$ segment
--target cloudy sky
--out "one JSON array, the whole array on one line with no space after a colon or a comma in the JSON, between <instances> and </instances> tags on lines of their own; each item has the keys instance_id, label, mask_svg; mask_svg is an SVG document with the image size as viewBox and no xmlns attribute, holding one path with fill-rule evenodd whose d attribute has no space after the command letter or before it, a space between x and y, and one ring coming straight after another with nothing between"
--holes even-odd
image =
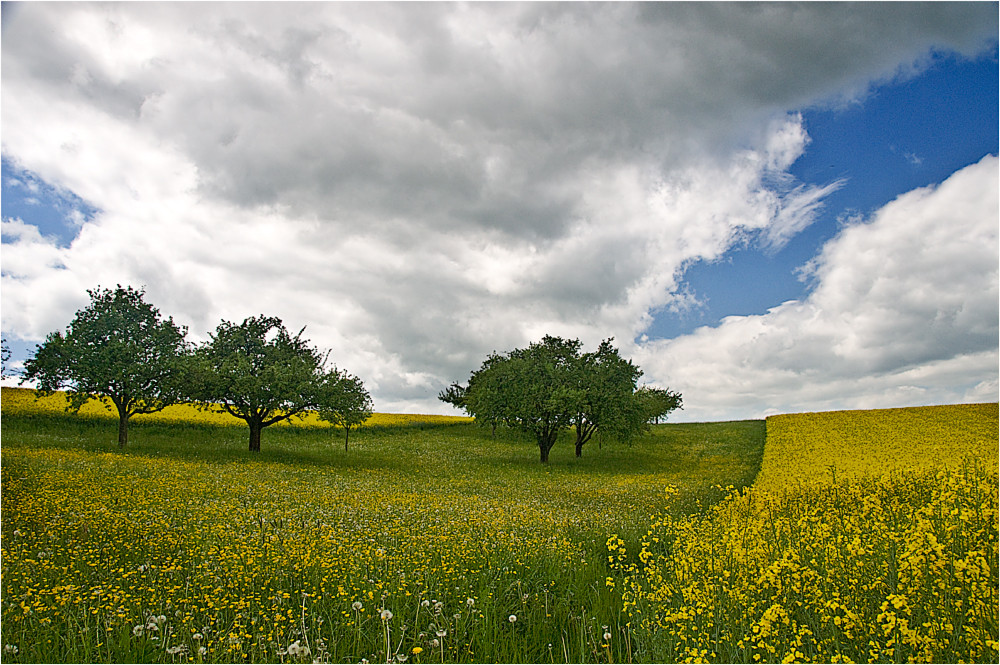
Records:
<instances>
[{"instance_id":1,"label":"cloudy sky","mask_svg":"<svg viewBox=\"0 0 1000 665\"><path fill-rule=\"evenodd\" d=\"M465 380L491 350L506 351L550 334L580 338L589 349L609 336L644 369L643 381L683 392L685 407L673 420L749 418L780 412L998 400L998 7L996 3L727 4L35 3L2 6L2 332L20 360L50 331L64 329L94 286L145 285L148 300L189 328L189 339L202 342L220 321L275 314L365 381L380 412L449 412L435 395L452 381Z\"/></svg>"}]
</instances>

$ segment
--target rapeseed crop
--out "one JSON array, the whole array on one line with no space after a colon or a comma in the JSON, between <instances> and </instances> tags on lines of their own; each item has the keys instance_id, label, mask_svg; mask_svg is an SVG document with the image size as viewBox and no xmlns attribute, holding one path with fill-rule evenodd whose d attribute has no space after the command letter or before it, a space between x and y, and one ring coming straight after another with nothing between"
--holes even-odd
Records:
<instances>
[{"instance_id":1,"label":"rapeseed crop","mask_svg":"<svg viewBox=\"0 0 1000 665\"><path fill-rule=\"evenodd\" d=\"M200 409L188 403L170 405L157 413L137 415L132 418L133 423L188 424L226 426L245 426L245 422L225 412ZM3 412L12 415L63 414L69 402L64 393L58 392L36 399L34 390L4 387L2 391ZM470 422L471 418L458 416L374 413L363 425L369 427L394 427L410 425L431 425ZM109 399L103 398L89 401L80 409L79 416L86 418L108 419L117 422L117 412ZM276 425L324 428L333 427L330 423L320 420L316 412L307 412L291 421L281 421Z\"/></svg>"},{"instance_id":2,"label":"rapeseed crop","mask_svg":"<svg viewBox=\"0 0 1000 665\"><path fill-rule=\"evenodd\" d=\"M640 657L671 662L998 662L998 541L997 404L795 415L770 418L761 474L752 487L743 491L730 488L728 498L699 515L680 516L665 511L655 517L638 550L630 552L621 538L608 539L609 563L623 574L623 610L629 615Z\"/></svg>"}]
</instances>

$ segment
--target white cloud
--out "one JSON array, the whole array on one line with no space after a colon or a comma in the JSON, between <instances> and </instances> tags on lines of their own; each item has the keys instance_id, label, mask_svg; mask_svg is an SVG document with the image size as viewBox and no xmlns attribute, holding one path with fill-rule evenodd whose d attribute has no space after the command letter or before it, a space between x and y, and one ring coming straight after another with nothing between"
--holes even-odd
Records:
<instances>
[{"instance_id":1,"label":"white cloud","mask_svg":"<svg viewBox=\"0 0 1000 665\"><path fill-rule=\"evenodd\" d=\"M684 419L760 416L780 412L996 400L998 356L998 222L1000 173L996 156L989 156L955 174L938 186L907 192L875 213L868 223L854 223L829 242L808 268L816 284L807 298L784 303L763 315L726 318L718 327L705 327L675 340L646 343L635 354L650 379L681 391L688 406Z\"/></svg>"},{"instance_id":2,"label":"white cloud","mask_svg":"<svg viewBox=\"0 0 1000 665\"><path fill-rule=\"evenodd\" d=\"M678 4L519 4L239 3L33 3L6 10L3 47L3 156L99 209L68 248L57 248L21 227L10 227L18 239L3 246L3 331L29 340L65 325L93 286L146 285L148 298L202 339L219 321L263 313L281 316L291 328L309 324L307 335L370 385L380 409L440 410L436 390L466 375L488 352L524 344L546 333L579 336L589 344L613 334L621 342L642 333L654 310L690 302L678 277L691 262L718 258L734 245L756 238L776 249L809 224L824 196L837 186L805 187L785 173L808 143L800 118L789 110L862 96L871 84L917 67L932 46L972 53L992 34L990 6Z\"/></svg>"}]
</instances>

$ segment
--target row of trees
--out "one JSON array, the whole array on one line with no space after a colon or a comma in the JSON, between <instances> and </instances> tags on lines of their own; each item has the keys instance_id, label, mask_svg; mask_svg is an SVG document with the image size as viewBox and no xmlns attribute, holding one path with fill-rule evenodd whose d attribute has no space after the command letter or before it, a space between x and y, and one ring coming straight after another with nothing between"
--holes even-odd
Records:
<instances>
[{"instance_id":1,"label":"row of trees","mask_svg":"<svg viewBox=\"0 0 1000 665\"><path fill-rule=\"evenodd\" d=\"M246 422L249 429L249 451L259 452L263 428L316 410L322 420L344 427L346 449L351 428L372 416L373 404L361 379L335 367L327 368L329 353L323 354L302 338L304 328L292 336L279 318L262 316L246 318L240 325L223 320L207 342L196 346L185 341L187 329L160 315L159 309L144 301L144 291L118 285L117 289L90 289L91 304L77 313L65 332L52 332L25 363L22 383L34 380L41 395L68 389L69 409L77 411L90 399L104 396L112 402L119 416L119 448L127 444L129 419L135 415L152 413L179 402L193 402L201 408L226 412Z\"/></svg>"},{"instance_id":2,"label":"row of trees","mask_svg":"<svg viewBox=\"0 0 1000 665\"><path fill-rule=\"evenodd\" d=\"M492 353L472 375L466 385L454 384L439 394L439 399L462 409L495 432L497 425L516 428L533 434L539 447L541 462L546 462L560 432L572 427L576 434L575 447L577 457L581 456L583 447L598 432L622 441L630 441L650 422L657 421L682 405L681 394L669 390L636 385L643 372L629 360L622 358L609 339L602 342L595 352L582 353L581 341L547 336L540 342L502 354Z\"/></svg>"}]
</instances>

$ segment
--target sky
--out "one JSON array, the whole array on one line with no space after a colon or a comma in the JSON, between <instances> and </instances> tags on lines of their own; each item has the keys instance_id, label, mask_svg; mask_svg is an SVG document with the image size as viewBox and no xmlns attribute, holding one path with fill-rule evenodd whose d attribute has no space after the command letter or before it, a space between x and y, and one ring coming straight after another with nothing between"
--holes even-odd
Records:
<instances>
[{"instance_id":1,"label":"sky","mask_svg":"<svg viewBox=\"0 0 1000 665\"><path fill-rule=\"evenodd\" d=\"M3 3L0 87L3 228L0 250L0 322L17 366L51 331L64 330L95 286L144 286L147 299L202 343L221 321L276 315L366 384L379 412L455 413L435 396L451 382L466 380L491 351L506 352L551 334L580 339L589 350L608 337L644 370L642 382L682 392L685 407L671 421L745 419L790 412L997 401L1000 334L997 3L88 3Z\"/></svg>"}]
</instances>

